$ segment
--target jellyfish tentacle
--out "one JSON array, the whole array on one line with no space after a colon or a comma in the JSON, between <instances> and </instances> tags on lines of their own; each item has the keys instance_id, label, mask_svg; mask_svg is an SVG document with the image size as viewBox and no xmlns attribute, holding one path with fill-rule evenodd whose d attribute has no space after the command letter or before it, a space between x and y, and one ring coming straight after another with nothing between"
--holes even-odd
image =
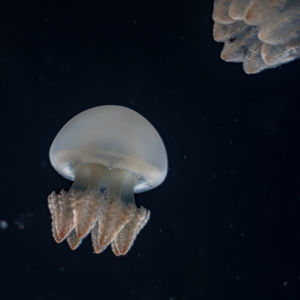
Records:
<instances>
[{"instance_id":1,"label":"jellyfish tentacle","mask_svg":"<svg viewBox=\"0 0 300 300\"><path fill-rule=\"evenodd\" d=\"M52 223L52 233L54 238L56 242L59 242L60 240L57 229L57 220L56 215L60 214L59 213L59 208L58 199L56 193L53 191L48 197L48 206L50 211Z\"/></svg>"},{"instance_id":2,"label":"jellyfish tentacle","mask_svg":"<svg viewBox=\"0 0 300 300\"><path fill-rule=\"evenodd\" d=\"M255 40L256 38L257 30L254 28L249 28L243 32L232 41L226 41L222 50L221 54L221 58L226 61L233 62L240 61L244 61L248 53L247 45L249 40Z\"/></svg>"},{"instance_id":3,"label":"jellyfish tentacle","mask_svg":"<svg viewBox=\"0 0 300 300\"><path fill-rule=\"evenodd\" d=\"M135 174L125 169L111 169L104 166L88 165L81 165L77 167L75 180L71 188L67 193L63 191L58 194L53 193L49 195L48 201L52 219L53 236L58 243L66 239L70 249L75 250L86 236L91 232L92 245L95 253L102 253L110 244L113 251L117 256L126 254L131 247L137 235L147 222L150 216L150 212L143 207L137 208L134 198L134 187L138 179Z\"/></svg>"},{"instance_id":4,"label":"jellyfish tentacle","mask_svg":"<svg viewBox=\"0 0 300 300\"><path fill-rule=\"evenodd\" d=\"M82 241L82 240L83 239L78 237L75 229L73 229L67 237L67 242L71 250L76 250L78 248Z\"/></svg>"},{"instance_id":5,"label":"jellyfish tentacle","mask_svg":"<svg viewBox=\"0 0 300 300\"><path fill-rule=\"evenodd\" d=\"M213 19L214 20L213 35L214 39L219 42L224 42L224 46L221 54L221 58L226 61L233 62L242 62L245 73L250 74L254 74L266 69L273 68L292 61L300 57L299 45L300 31L300 5L299 1L277 0L215 0L214 4ZM231 23L230 19L234 20Z\"/></svg>"},{"instance_id":6,"label":"jellyfish tentacle","mask_svg":"<svg viewBox=\"0 0 300 300\"><path fill-rule=\"evenodd\" d=\"M213 19L216 22L226 24L230 24L234 22L234 18L233 20L229 15L229 9L231 0L215 0L214 4Z\"/></svg>"},{"instance_id":7,"label":"jellyfish tentacle","mask_svg":"<svg viewBox=\"0 0 300 300\"><path fill-rule=\"evenodd\" d=\"M102 203L100 217L97 222L91 233L92 239L92 243L95 253L100 253L105 250L108 245L112 242L116 235L120 232L124 225L132 219L136 211L136 207L130 203L129 204L122 202L120 198L116 199L109 194L107 194L106 200Z\"/></svg>"},{"instance_id":8,"label":"jellyfish tentacle","mask_svg":"<svg viewBox=\"0 0 300 300\"><path fill-rule=\"evenodd\" d=\"M298 38L286 44L276 46L264 43L263 47L262 48L262 57L266 64L271 65L278 65L282 63L282 62L287 63L294 60L295 59L300 56L300 38Z\"/></svg>"},{"instance_id":9,"label":"jellyfish tentacle","mask_svg":"<svg viewBox=\"0 0 300 300\"><path fill-rule=\"evenodd\" d=\"M111 245L113 253L117 256L124 255L129 251L133 244L137 236L142 229L147 223L150 217L150 211L144 208L145 207L141 207L136 210L136 211L135 215L133 217L123 228L116 236Z\"/></svg>"},{"instance_id":10,"label":"jellyfish tentacle","mask_svg":"<svg viewBox=\"0 0 300 300\"><path fill-rule=\"evenodd\" d=\"M300 11L288 10L281 13L276 13L265 22L261 27L259 31L259 39L269 44L276 45L287 43L292 40L296 38L300 35Z\"/></svg>"},{"instance_id":11,"label":"jellyfish tentacle","mask_svg":"<svg viewBox=\"0 0 300 300\"><path fill-rule=\"evenodd\" d=\"M219 23L215 22L213 28L213 34L215 41L222 42L223 42L238 38L244 31L247 27L247 26L244 22L240 21L239 21L232 24L226 25Z\"/></svg>"},{"instance_id":12,"label":"jellyfish tentacle","mask_svg":"<svg viewBox=\"0 0 300 300\"><path fill-rule=\"evenodd\" d=\"M100 209L104 198L102 194L94 192L90 192L83 197L75 197L77 198L74 204L73 213L74 211L74 223L77 236L79 239L83 239L92 229L95 225L100 215Z\"/></svg>"},{"instance_id":13,"label":"jellyfish tentacle","mask_svg":"<svg viewBox=\"0 0 300 300\"><path fill-rule=\"evenodd\" d=\"M253 74L257 73L266 68L266 64L262 58L261 55L261 51L263 44L264 43L257 39L249 48L249 49L245 58L243 66L245 73L249 74L249 73Z\"/></svg>"},{"instance_id":14,"label":"jellyfish tentacle","mask_svg":"<svg viewBox=\"0 0 300 300\"><path fill-rule=\"evenodd\" d=\"M60 243L66 238L73 228L74 226L73 220L72 197L66 193L63 189L58 195L54 192L51 193L48 198L48 204L51 215L52 221L52 228L53 236L56 242Z\"/></svg>"},{"instance_id":15,"label":"jellyfish tentacle","mask_svg":"<svg viewBox=\"0 0 300 300\"><path fill-rule=\"evenodd\" d=\"M245 16L245 11L248 6L250 2L250 0L233 0L230 5L228 13L231 18L235 20L243 20Z\"/></svg>"}]
</instances>

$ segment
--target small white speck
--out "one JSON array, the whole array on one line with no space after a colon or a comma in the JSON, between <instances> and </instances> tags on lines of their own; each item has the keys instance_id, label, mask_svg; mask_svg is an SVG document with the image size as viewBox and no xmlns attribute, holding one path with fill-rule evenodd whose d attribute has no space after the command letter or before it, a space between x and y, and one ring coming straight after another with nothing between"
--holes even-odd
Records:
<instances>
[{"instance_id":1,"label":"small white speck","mask_svg":"<svg viewBox=\"0 0 300 300\"><path fill-rule=\"evenodd\" d=\"M240 280L240 276L236 276L236 280Z\"/></svg>"},{"instance_id":2,"label":"small white speck","mask_svg":"<svg viewBox=\"0 0 300 300\"><path fill-rule=\"evenodd\" d=\"M245 238L245 237L244 233L241 233L241 237L244 238Z\"/></svg>"},{"instance_id":3,"label":"small white speck","mask_svg":"<svg viewBox=\"0 0 300 300\"><path fill-rule=\"evenodd\" d=\"M40 74L37 78L38 81L43 81L44 79L45 78L41 75Z\"/></svg>"},{"instance_id":4,"label":"small white speck","mask_svg":"<svg viewBox=\"0 0 300 300\"><path fill-rule=\"evenodd\" d=\"M188 159L187 158L187 155L183 155L184 160Z\"/></svg>"},{"instance_id":5,"label":"small white speck","mask_svg":"<svg viewBox=\"0 0 300 300\"><path fill-rule=\"evenodd\" d=\"M283 286L287 286L288 282L289 281L285 281L283 284Z\"/></svg>"},{"instance_id":6,"label":"small white speck","mask_svg":"<svg viewBox=\"0 0 300 300\"><path fill-rule=\"evenodd\" d=\"M19 230L24 230L25 227L23 223L17 220L14 220L13 222Z\"/></svg>"},{"instance_id":7,"label":"small white speck","mask_svg":"<svg viewBox=\"0 0 300 300\"><path fill-rule=\"evenodd\" d=\"M184 40L184 37L182 36L179 37L180 40Z\"/></svg>"},{"instance_id":8,"label":"small white speck","mask_svg":"<svg viewBox=\"0 0 300 300\"><path fill-rule=\"evenodd\" d=\"M161 229L159 229L160 234L163 230Z\"/></svg>"},{"instance_id":9,"label":"small white speck","mask_svg":"<svg viewBox=\"0 0 300 300\"><path fill-rule=\"evenodd\" d=\"M47 168L48 167L48 163L45 161L41 161L41 165L40 163L41 168Z\"/></svg>"},{"instance_id":10,"label":"small white speck","mask_svg":"<svg viewBox=\"0 0 300 300\"><path fill-rule=\"evenodd\" d=\"M216 178L216 174L213 174L211 175L214 180Z\"/></svg>"},{"instance_id":11,"label":"small white speck","mask_svg":"<svg viewBox=\"0 0 300 300\"><path fill-rule=\"evenodd\" d=\"M6 230L8 228L8 224L5 220L1 220L0 223L0 229L2 230Z\"/></svg>"},{"instance_id":12,"label":"small white speck","mask_svg":"<svg viewBox=\"0 0 300 300\"><path fill-rule=\"evenodd\" d=\"M64 270L64 267L60 267L60 271L63 272L64 272L65 268Z\"/></svg>"},{"instance_id":13,"label":"small white speck","mask_svg":"<svg viewBox=\"0 0 300 300\"><path fill-rule=\"evenodd\" d=\"M233 142L234 141L230 140L227 142L231 145Z\"/></svg>"},{"instance_id":14,"label":"small white speck","mask_svg":"<svg viewBox=\"0 0 300 300\"><path fill-rule=\"evenodd\" d=\"M202 122L205 123L207 123L209 121L209 117L207 116L203 116L202 118Z\"/></svg>"},{"instance_id":15,"label":"small white speck","mask_svg":"<svg viewBox=\"0 0 300 300\"><path fill-rule=\"evenodd\" d=\"M47 23L48 19L46 16L44 20L45 20L45 23Z\"/></svg>"},{"instance_id":16,"label":"small white speck","mask_svg":"<svg viewBox=\"0 0 300 300\"><path fill-rule=\"evenodd\" d=\"M52 291L52 290L48 292L48 296L53 297L56 295L54 291Z\"/></svg>"}]
</instances>

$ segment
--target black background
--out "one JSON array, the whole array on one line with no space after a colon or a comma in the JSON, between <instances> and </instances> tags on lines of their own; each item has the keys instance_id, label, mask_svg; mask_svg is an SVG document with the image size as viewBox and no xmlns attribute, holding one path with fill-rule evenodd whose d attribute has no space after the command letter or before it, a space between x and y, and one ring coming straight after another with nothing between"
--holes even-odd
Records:
<instances>
[{"instance_id":1,"label":"black background","mask_svg":"<svg viewBox=\"0 0 300 300\"><path fill-rule=\"evenodd\" d=\"M0 299L141 299L264 300L299 299L300 295L299 158L300 99L299 94L300 60L254 76L245 75L240 64L224 63L219 57L222 45L212 41L212 1L156 1L80 1L12 1L6 5L2 1L0 7L0 26L1 174L0 219L7 222L8 228L0 230ZM142 114L156 127L165 143L169 160L169 172L165 182L156 189L136 196L137 204L150 209L152 213L150 221L140 234L130 252L124 257L115 257L109 248L101 255L94 255L89 236L75 252L71 251L65 243L58 245L52 239L50 217L47 205L47 196L52 190L69 189L70 183L57 174L48 161L49 147L58 130L73 116L85 109L104 104L115 104L127 106Z\"/></svg>"}]
</instances>

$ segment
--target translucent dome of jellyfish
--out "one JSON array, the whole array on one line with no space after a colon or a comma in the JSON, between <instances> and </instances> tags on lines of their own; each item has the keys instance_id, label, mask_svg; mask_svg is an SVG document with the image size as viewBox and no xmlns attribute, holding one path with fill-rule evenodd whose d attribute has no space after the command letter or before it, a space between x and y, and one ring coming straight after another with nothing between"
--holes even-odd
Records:
<instances>
[{"instance_id":1,"label":"translucent dome of jellyfish","mask_svg":"<svg viewBox=\"0 0 300 300\"><path fill-rule=\"evenodd\" d=\"M58 194L52 192L48 198L48 204L52 219L52 230L55 241L59 243L66 239L71 249L76 249L84 238L90 233L95 254L100 253L110 244L116 256L125 255L129 250L137 235L150 218L150 211L142 207L137 208L134 198L134 193L140 193L154 188L163 182L167 173L167 155L163 141L155 129L146 119L136 112L126 107L110 105L105 105L92 108L80 113L67 122L57 135L52 143L49 154L51 164L58 173L67 179L74 181L68 192L62 191Z\"/></svg>"},{"instance_id":2,"label":"translucent dome of jellyfish","mask_svg":"<svg viewBox=\"0 0 300 300\"><path fill-rule=\"evenodd\" d=\"M300 57L300 0L215 0L213 14L214 25L213 32L214 39L219 42L224 42L224 46L221 54L222 59L229 62L242 62L245 73L250 74L258 73L264 69L273 68L285 63L290 62Z\"/></svg>"}]
</instances>

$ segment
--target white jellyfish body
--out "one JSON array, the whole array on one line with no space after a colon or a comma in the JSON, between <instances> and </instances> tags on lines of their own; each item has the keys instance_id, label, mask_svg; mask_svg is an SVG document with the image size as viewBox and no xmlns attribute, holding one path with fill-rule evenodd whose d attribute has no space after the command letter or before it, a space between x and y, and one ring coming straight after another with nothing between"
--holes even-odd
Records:
<instances>
[{"instance_id":1,"label":"white jellyfish body","mask_svg":"<svg viewBox=\"0 0 300 300\"><path fill-rule=\"evenodd\" d=\"M55 241L59 243L66 239L71 249L76 249L84 237L91 232L92 242L95 253L100 253L110 244L115 255L125 255L132 245L136 236L147 222L151 213L143 207L137 208L134 199L134 193L146 191L158 186L165 179L167 172L167 155L163 142L154 127L142 116L130 109L119 106L107 105L89 109L75 116L62 128L55 138L51 146L49 156L52 165L64 178L75 181L68 192L63 191L59 194L52 193L47 197L52 219L52 230Z\"/></svg>"},{"instance_id":2,"label":"white jellyfish body","mask_svg":"<svg viewBox=\"0 0 300 300\"><path fill-rule=\"evenodd\" d=\"M215 40L219 42L224 42L224 46L221 54L222 59L229 62L242 62L245 73L250 74L258 73L264 69L273 68L285 63L290 62L300 57L300 0L214 0L214 7L213 16L214 24L213 35Z\"/></svg>"}]
</instances>

